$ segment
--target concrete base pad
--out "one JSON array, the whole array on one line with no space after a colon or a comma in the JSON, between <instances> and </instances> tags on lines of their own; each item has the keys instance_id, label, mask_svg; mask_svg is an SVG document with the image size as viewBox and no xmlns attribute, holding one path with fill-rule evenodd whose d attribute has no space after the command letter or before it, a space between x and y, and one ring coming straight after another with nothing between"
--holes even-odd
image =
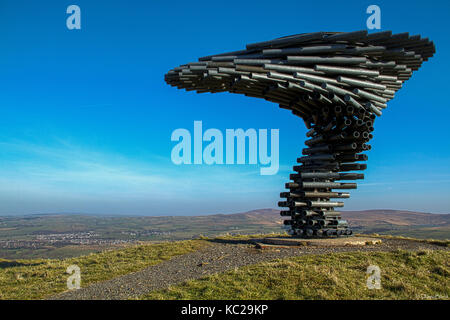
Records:
<instances>
[{"instance_id":1,"label":"concrete base pad","mask_svg":"<svg viewBox=\"0 0 450 320\"><path fill-rule=\"evenodd\" d=\"M376 238L364 237L346 237L330 238L312 239L308 239L289 237L276 237L272 238L264 238L261 243L257 244L262 248L266 246L269 247L281 247L304 246L327 247L357 246L375 245L382 242L381 239Z\"/></svg>"}]
</instances>

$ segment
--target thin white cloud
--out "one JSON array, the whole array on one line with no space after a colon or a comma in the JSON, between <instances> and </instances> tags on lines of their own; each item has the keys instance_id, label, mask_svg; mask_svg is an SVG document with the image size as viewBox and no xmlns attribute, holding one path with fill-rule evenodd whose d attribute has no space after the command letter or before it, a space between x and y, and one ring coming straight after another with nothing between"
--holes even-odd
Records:
<instances>
[{"instance_id":1,"label":"thin white cloud","mask_svg":"<svg viewBox=\"0 0 450 320\"><path fill-rule=\"evenodd\" d=\"M0 148L3 152L2 161L3 165L0 169L0 192L5 198L7 194L13 198L21 194L28 201L35 198L49 199L50 203L52 198L83 201L113 202L119 199L138 202L130 205L142 206L143 201L149 207L152 202L169 201L168 206L174 205L177 200L180 204L205 199L220 199L220 201L231 201L244 195L255 200L266 192L276 192L283 184L283 176L260 176L257 166L204 166L185 165L177 166L171 163L169 158L161 157L137 160L113 153L94 151L61 140L55 142L52 146L32 144L20 141L0 142ZM8 207L14 207L13 202ZM21 207L20 202L15 205Z\"/></svg>"}]
</instances>

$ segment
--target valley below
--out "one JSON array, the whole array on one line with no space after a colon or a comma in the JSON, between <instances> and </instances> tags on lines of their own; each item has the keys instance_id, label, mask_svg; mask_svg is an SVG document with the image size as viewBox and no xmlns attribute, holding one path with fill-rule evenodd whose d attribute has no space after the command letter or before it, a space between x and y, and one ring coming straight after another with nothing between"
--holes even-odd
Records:
<instances>
[{"instance_id":1,"label":"valley below","mask_svg":"<svg viewBox=\"0 0 450 320\"><path fill-rule=\"evenodd\" d=\"M241 213L194 216L117 216L70 214L55 214L16 216L0 216L0 258L9 259L52 258L57 259L74 257L93 252L119 248L141 243L184 240L225 235L240 235L276 233L283 232L283 219L275 209L260 209ZM428 239L450 239L450 215L394 210L367 210L365 211L343 211L342 218L348 221L355 233L392 235Z\"/></svg>"}]
</instances>

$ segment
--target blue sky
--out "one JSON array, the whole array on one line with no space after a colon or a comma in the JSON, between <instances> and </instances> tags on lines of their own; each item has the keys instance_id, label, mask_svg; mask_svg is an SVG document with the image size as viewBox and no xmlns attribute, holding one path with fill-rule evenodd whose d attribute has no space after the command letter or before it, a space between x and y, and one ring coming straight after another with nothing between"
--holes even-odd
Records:
<instances>
[{"instance_id":1,"label":"blue sky","mask_svg":"<svg viewBox=\"0 0 450 320\"><path fill-rule=\"evenodd\" d=\"M171 68L209 54L242 49L245 44L297 33L320 31L352 31L366 28L366 8L373 3L381 6L382 30L420 34L434 41L438 52L401 89L376 124L365 179L344 206L349 210L384 208L450 213L450 112L447 77L450 73L448 27L450 4L446 1L345 1L282 1L278 6L272 1L82 1L41 1L1 0L0 8L0 214L63 212L166 215L225 213L276 206L295 159L301 154L306 131L302 120L266 101L225 93L200 95L175 89L165 84L163 76ZM276 176L260 176L258 165L175 166L169 155L175 143L170 141L171 132L178 128L193 129L193 120L201 120L205 129L216 128L224 131L228 128L280 129L280 170ZM75 3L81 8L82 30L68 30L66 26L66 7Z\"/></svg>"}]
</instances>

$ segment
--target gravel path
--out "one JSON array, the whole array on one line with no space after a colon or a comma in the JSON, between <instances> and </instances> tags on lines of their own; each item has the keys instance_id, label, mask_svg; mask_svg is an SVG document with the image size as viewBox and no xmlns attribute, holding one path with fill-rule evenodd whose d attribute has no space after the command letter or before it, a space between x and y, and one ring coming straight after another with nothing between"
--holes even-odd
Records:
<instances>
[{"instance_id":1,"label":"gravel path","mask_svg":"<svg viewBox=\"0 0 450 320\"><path fill-rule=\"evenodd\" d=\"M179 256L172 259L140 271L106 281L93 284L87 287L72 291L67 291L52 297L50 299L71 299L108 300L127 299L143 295L151 291L166 288L183 282L187 280L196 279L215 273L279 258L284 258L309 254L321 254L337 252L364 251L391 251L399 249L407 250L440 249L446 248L434 245L405 240L389 239L383 239L383 244L361 247L335 247L329 248L307 247L264 249L265 250L256 249L254 245L246 241L216 241L212 245L198 251Z\"/></svg>"}]
</instances>

